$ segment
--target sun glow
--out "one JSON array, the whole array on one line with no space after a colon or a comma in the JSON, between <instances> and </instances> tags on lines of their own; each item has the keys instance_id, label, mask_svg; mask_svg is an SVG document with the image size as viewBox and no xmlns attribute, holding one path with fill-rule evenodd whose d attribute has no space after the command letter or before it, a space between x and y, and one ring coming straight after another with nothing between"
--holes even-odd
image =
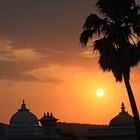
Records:
<instances>
[{"instance_id":1,"label":"sun glow","mask_svg":"<svg viewBox=\"0 0 140 140\"><path fill-rule=\"evenodd\" d=\"M96 91L96 95L100 97L104 96L104 90L102 89L97 89Z\"/></svg>"}]
</instances>

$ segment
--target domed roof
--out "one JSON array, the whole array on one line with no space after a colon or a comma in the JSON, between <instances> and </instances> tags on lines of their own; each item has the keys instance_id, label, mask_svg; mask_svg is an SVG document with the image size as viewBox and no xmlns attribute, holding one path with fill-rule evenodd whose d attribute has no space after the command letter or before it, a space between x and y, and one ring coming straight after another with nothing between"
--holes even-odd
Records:
<instances>
[{"instance_id":1,"label":"domed roof","mask_svg":"<svg viewBox=\"0 0 140 140\"><path fill-rule=\"evenodd\" d=\"M49 111L46 116L46 113L44 113L44 115L40 120L42 126L55 126L57 121L59 120L55 118L51 112L49 115Z\"/></svg>"},{"instance_id":2,"label":"domed roof","mask_svg":"<svg viewBox=\"0 0 140 140\"><path fill-rule=\"evenodd\" d=\"M110 121L109 126L115 127L130 126L134 126L134 120L133 116L129 115L128 112L125 111L125 107L123 103L122 104L121 109L122 111Z\"/></svg>"},{"instance_id":3,"label":"domed roof","mask_svg":"<svg viewBox=\"0 0 140 140\"><path fill-rule=\"evenodd\" d=\"M27 126L38 125L38 120L36 116L34 114L29 111L30 110L26 108L26 104L24 103L24 99L20 109L18 109L18 113L17 111L11 118L10 121L10 125Z\"/></svg>"}]
</instances>

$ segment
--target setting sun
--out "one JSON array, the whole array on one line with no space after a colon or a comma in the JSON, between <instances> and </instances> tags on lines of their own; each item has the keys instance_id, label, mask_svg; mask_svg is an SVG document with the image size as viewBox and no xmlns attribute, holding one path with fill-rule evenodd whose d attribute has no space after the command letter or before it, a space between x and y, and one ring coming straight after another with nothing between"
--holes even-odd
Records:
<instances>
[{"instance_id":1,"label":"setting sun","mask_svg":"<svg viewBox=\"0 0 140 140\"><path fill-rule=\"evenodd\" d=\"M102 89L97 89L96 92L97 96L101 97L104 96L104 90Z\"/></svg>"}]
</instances>

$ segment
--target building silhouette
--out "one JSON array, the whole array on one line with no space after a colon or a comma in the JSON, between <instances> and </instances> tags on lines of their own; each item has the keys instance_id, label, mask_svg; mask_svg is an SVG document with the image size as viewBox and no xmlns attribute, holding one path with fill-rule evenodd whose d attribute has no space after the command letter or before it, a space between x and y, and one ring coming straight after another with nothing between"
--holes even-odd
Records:
<instances>
[{"instance_id":1,"label":"building silhouette","mask_svg":"<svg viewBox=\"0 0 140 140\"><path fill-rule=\"evenodd\" d=\"M56 124L58 119L55 118L52 113L47 113L47 116L45 113L44 116L40 119L39 119L27 108L25 103L23 99L23 101L21 105L21 107L17 112L12 115L9 125L0 125L1 127L0 126L1 133L0 140L38 140L71 140L73 139L72 136L68 135L70 136L64 135L59 129L59 132L56 126ZM40 122L42 123L39 123Z\"/></svg>"},{"instance_id":2,"label":"building silhouette","mask_svg":"<svg viewBox=\"0 0 140 140\"><path fill-rule=\"evenodd\" d=\"M122 103L121 108L121 112L110 120L109 125L109 126L97 128L92 128L88 130L88 139L91 140L136 140L136 135L134 123L134 117L129 114L128 113L125 109L124 103Z\"/></svg>"},{"instance_id":3,"label":"building silhouette","mask_svg":"<svg viewBox=\"0 0 140 140\"><path fill-rule=\"evenodd\" d=\"M136 140L134 122L134 118L125 110L125 106L122 102L121 108L121 112L119 113L109 121L109 125L93 125L74 123L68 123L56 122L58 121L57 117L56 119L53 114L48 112L46 113L39 119L27 108L25 103L23 99L20 109L16 110L18 111L12 115L9 124L0 123L0 140Z\"/></svg>"}]
</instances>

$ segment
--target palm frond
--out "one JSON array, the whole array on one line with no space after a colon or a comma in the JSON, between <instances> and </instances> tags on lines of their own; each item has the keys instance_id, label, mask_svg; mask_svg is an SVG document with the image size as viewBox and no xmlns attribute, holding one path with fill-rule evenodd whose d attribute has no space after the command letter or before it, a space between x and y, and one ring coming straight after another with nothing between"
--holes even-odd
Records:
<instances>
[{"instance_id":1,"label":"palm frond","mask_svg":"<svg viewBox=\"0 0 140 140\"><path fill-rule=\"evenodd\" d=\"M105 0L107 1L102 0L98 0L98 3L97 1L96 5L98 8L100 12L101 13L106 16L110 17L112 20L116 21L127 15L129 12L129 11L134 4L135 6L135 1L133 0Z\"/></svg>"},{"instance_id":2,"label":"palm frond","mask_svg":"<svg viewBox=\"0 0 140 140\"><path fill-rule=\"evenodd\" d=\"M133 20L132 28L133 26L133 31L139 38L140 34L140 15L136 15L138 16Z\"/></svg>"},{"instance_id":3,"label":"palm frond","mask_svg":"<svg viewBox=\"0 0 140 140\"><path fill-rule=\"evenodd\" d=\"M127 18L127 23L128 21L129 25L133 25L130 27L132 27L133 33L134 33L138 36L140 36L140 6L138 5L136 5L136 6L132 8L129 12Z\"/></svg>"},{"instance_id":4,"label":"palm frond","mask_svg":"<svg viewBox=\"0 0 140 140\"><path fill-rule=\"evenodd\" d=\"M87 18L83 27L85 31L86 30L92 30L90 29L95 30L96 29L100 29L101 26L103 21L98 15L94 14L90 14Z\"/></svg>"},{"instance_id":5,"label":"palm frond","mask_svg":"<svg viewBox=\"0 0 140 140\"><path fill-rule=\"evenodd\" d=\"M109 25L109 21L105 18L103 19L98 16L99 15L94 14L90 14L87 18L83 26L83 30L84 29L80 36L80 44L81 42L82 46L86 46L87 43L90 38L92 38L93 34L96 34L98 36L108 33Z\"/></svg>"},{"instance_id":6,"label":"palm frond","mask_svg":"<svg viewBox=\"0 0 140 140\"><path fill-rule=\"evenodd\" d=\"M110 22L106 20L108 19L103 19L98 16L99 15L94 14L90 14L87 18L84 24L83 29L86 30L93 30L94 35L95 34L100 35L100 33L104 33L106 30L108 26L108 22Z\"/></svg>"},{"instance_id":7,"label":"palm frond","mask_svg":"<svg viewBox=\"0 0 140 140\"><path fill-rule=\"evenodd\" d=\"M129 62L130 66L137 66L137 65L140 61L140 46L136 46L131 44L129 44ZM138 44L140 43L139 41Z\"/></svg>"},{"instance_id":8,"label":"palm frond","mask_svg":"<svg viewBox=\"0 0 140 140\"><path fill-rule=\"evenodd\" d=\"M82 46L86 46L87 42L88 42L89 38L92 38L93 32L93 30L85 30L81 33L80 38L80 44L81 42Z\"/></svg>"},{"instance_id":9,"label":"palm frond","mask_svg":"<svg viewBox=\"0 0 140 140\"><path fill-rule=\"evenodd\" d=\"M95 41L93 51L97 50L97 52L98 50L100 55L98 63L100 64L100 68L101 67L103 71L110 71L112 68L112 59L115 55L114 56L115 52L115 49L112 43L106 38L103 38Z\"/></svg>"}]
</instances>

